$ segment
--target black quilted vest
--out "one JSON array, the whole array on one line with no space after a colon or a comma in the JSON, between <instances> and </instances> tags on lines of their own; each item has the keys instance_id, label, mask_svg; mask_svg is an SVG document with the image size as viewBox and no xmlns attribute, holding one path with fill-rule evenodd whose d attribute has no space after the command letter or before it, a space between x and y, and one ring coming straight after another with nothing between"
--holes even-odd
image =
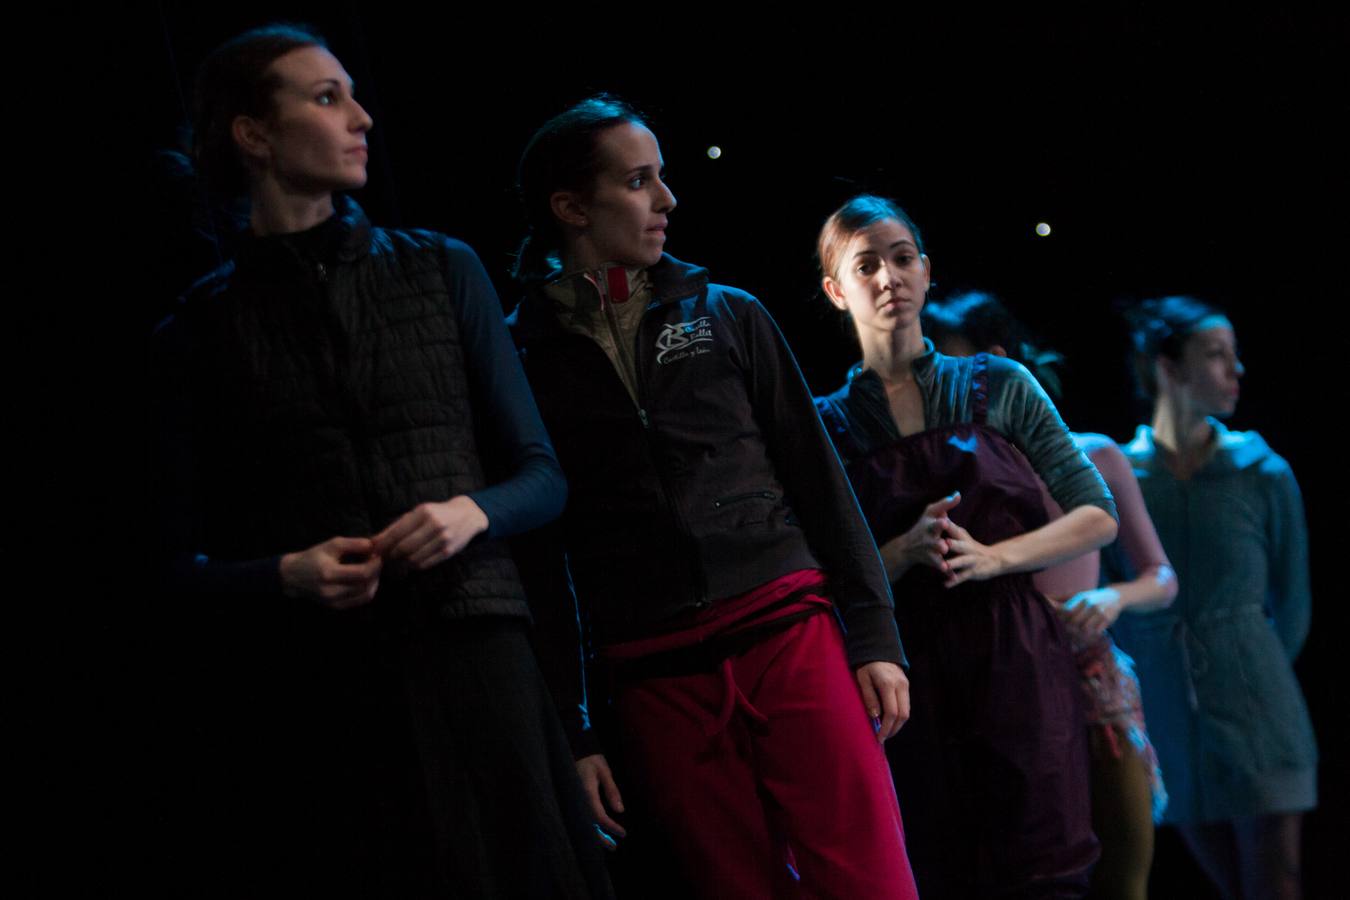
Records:
<instances>
[{"instance_id":1,"label":"black quilted vest","mask_svg":"<svg viewBox=\"0 0 1350 900\"><path fill-rule=\"evenodd\" d=\"M302 549L335 536L370 536L416 505L474 491L486 484L477 446L461 341L445 274L445 238L432 233L373 230L353 202L343 200L336 216L314 231L297 236L253 240L242 246L237 263L202 284L183 309L192 345L194 453L199 547L216 559L251 559ZM382 575L381 595L394 591L449 618L489 614L529 616L515 566L502 542L478 540L454 558L426 572Z\"/></svg>"}]
</instances>

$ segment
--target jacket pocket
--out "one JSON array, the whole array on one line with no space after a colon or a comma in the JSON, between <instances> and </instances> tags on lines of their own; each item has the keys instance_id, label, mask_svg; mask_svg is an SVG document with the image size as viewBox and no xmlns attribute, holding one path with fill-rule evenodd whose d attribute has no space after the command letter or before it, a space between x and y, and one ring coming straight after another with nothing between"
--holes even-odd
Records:
<instances>
[{"instance_id":1,"label":"jacket pocket","mask_svg":"<svg viewBox=\"0 0 1350 900\"><path fill-rule=\"evenodd\" d=\"M755 500L774 500L777 496L774 492L766 490L758 490L727 496L713 501L713 509L720 509L740 503Z\"/></svg>"},{"instance_id":2,"label":"jacket pocket","mask_svg":"<svg viewBox=\"0 0 1350 900\"><path fill-rule=\"evenodd\" d=\"M766 489L735 493L711 501L712 511L707 520L707 530L713 533L763 525L781 517L785 509L778 492Z\"/></svg>"}]
</instances>

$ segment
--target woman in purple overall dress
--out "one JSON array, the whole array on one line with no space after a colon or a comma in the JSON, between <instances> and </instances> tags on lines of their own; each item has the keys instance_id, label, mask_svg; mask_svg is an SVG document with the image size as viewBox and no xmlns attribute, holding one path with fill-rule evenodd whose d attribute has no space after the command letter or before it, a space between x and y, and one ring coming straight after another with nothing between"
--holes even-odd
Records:
<instances>
[{"instance_id":1,"label":"woman in purple overall dress","mask_svg":"<svg viewBox=\"0 0 1350 900\"><path fill-rule=\"evenodd\" d=\"M852 199L826 221L818 245L826 297L853 319L864 357L842 389L818 401L893 582L897 617L909 648L913 702L910 725L886 747L899 797L906 810L907 842L921 897L1074 897L1083 895L1099 848L1090 826L1087 750L1074 661L1062 623L1031 581L1031 572L1103 546L1116 536L1115 503L1099 475L1073 442L1048 397L1023 366L997 357L954 358L935 353L919 326L931 269L917 229L896 203L867 195ZM1048 523L1037 475L1067 514Z\"/></svg>"}]
</instances>

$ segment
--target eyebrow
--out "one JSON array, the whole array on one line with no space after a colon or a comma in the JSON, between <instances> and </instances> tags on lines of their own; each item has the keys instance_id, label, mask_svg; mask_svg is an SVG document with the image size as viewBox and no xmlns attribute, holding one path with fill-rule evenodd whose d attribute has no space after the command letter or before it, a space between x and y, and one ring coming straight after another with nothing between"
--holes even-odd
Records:
<instances>
[{"instance_id":1,"label":"eyebrow","mask_svg":"<svg viewBox=\"0 0 1350 900\"><path fill-rule=\"evenodd\" d=\"M911 241L904 238L889 245L888 250L893 250L903 245L907 245L912 248L917 249L916 245ZM870 248L865 248L858 251L853 255L855 259L862 256L869 255L879 255L877 251Z\"/></svg>"},{"instance_id":2,"label":"eyebrow","mask_svg":"<svg viewBox=\"0 0 1350 900\"><path fill-rule=\"evenodd\" d=\"M331 85L335 87L342 87L341 80L334 78L324 78L317 80L311 84L311 90L326 85ZM353 93L355 92L356 84L354 80L347 81L348 90Z\"/></svg>"}]
</instances>

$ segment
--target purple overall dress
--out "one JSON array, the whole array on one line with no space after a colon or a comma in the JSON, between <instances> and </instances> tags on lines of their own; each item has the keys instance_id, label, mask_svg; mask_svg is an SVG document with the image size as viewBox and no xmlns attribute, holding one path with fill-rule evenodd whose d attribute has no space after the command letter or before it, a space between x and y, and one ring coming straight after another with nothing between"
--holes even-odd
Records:
<instances>
[{"instance_id":1,"label":"purple overall dress","mask_svg":"<svg viewBox=\"0 0 1350 900\"><path fill-rule=\"evenodd\" d=\"M1082 897L1099 848L1090 826L1087 748L1076 669L1066 633L1026 572L945 588L939 571L917 565L893 585L898 626L910 661L912 716L886 749L906 827L907 843L920 894L926 900L951 897ZM879 546L909 530L929 503L959 490L962 498L949 517L986 545L1028 532L1048 522L1038 484L1028 460L1005 437L987 425L986 358L976 358L972 392L973 422L935 427L855 453L848 436L834 429L852 484Z\"/></svg>"}]
</instances>

